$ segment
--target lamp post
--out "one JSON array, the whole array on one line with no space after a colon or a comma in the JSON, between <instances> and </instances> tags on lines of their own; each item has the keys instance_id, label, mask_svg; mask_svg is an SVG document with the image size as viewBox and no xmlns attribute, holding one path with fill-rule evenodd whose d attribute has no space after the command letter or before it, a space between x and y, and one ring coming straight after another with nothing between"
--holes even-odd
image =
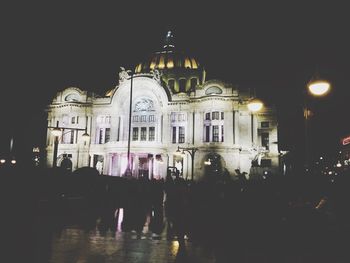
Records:
<instances>
[{"instance_id":1,"label":"lamp post","mask_svg":"<svg viewBox=\"0 0 350 263\"><path fill-rule=\"evenodd\" d=\"M132 175L131 164L130 148L131 140L131 128L132 110L132 101L133 83L133 79L134 77L132 72L130 71L129 70L130 76L130 92L129 105L129 109L128 132L128 138L127 155L127 159L128 163L127 164L127 168L125 172L125 176L130 176Z\"/></svg>"},{"instance_id":2,"label":"lamp post","mask_svg":"<svg viewBox=\"0 0 350 263\"><path fill-rule=\"evenodd\" d=\"M56 168L57 166L57 158L58 148L58 144L59 136L60 136L62 131L60 127L59 129L59 121L57 121L56 125L51 132L54 137L54 145L53 162L53 167Z\"/></svg>"},{"instance_id":3,"label":"lamp post","mask_svg":"<svg viewBox=\"0 0 350 263\"><path fill-rule=\"evenodd\" d=\"M198 149L199 148L193 147L182 147L178 146L178 148L176 152L178 154L184 155L184 153L185 151L189 153L191 157L191 181L195 180L194 179L194 158L195 154ZM182 152L180 151L181 149L182 151Z\"/></svg>"},{"instance_id":4,"label":"lamp post","mask_svg":"<svg viewBox=\"0 0 350 263\"><path fill-rule=\"evenodd\" d=\"M52 127L53 126L49 126L47 127L53 130L51 132L54 137L54 143L53 162L53 167L56 168L57 166L57 158L58 150L59 138L62 134L62 130L65 129L81 131L85 131L83 135L82 136L84 143L87 143L89 141L90 137L88 133L87 132L87 119L86 122L86 126L84 129L80 128L75 128L59 127L59 121L56 122L56 126Z\"/></svg>"},{"instance_id":5,"label":"lamp post","mask_svg":"<svg viewBox=\"0 0 350 263\"><path fill-rule=\"evenodd\" d=\"M312 79L308 82L307 87L307 92L305 89L303 93L304 95L304 120L305 152L305 169L309 169L310 155L309 134L309 120L311 116L311 112L309 108L308 101L308 94L315 97L321 97L326 95L330 91L331 85L328 81L320 79Z\"/></svg>"}]
</instances>

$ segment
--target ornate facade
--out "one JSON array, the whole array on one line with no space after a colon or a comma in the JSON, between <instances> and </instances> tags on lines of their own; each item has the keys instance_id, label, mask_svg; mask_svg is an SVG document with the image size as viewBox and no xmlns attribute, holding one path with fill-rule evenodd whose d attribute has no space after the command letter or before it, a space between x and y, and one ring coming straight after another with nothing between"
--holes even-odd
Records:
<instances>
[{"instance_id":1,"label":"ornate facade","mask_svg":"<svg viewBox=\"0 0 350 263\"><path fill-rule=\"evenodd\" d=\"M131 175L137 177L162 178L166 176L168 166L176 167L184 178L192 178L192 160L194 164L194 179L225 173L235 177L238 169L250 176L260 175L264 172L278 173L279 160L276 115L274 109L265 106L261 111L252 114L246 106L252 97L249 90L242 90L233 85L217 80L206 80L205 68L194 58L176 50L173 44L172 33L168 32L163 48L138 65L133 73L122 68L117 86L102 96L72 87L59 92L48 107L48 126L52 127L58 124L62 130L57 149L57 166L72 166L72 170L85 166L95 167L103 174L115 176L123 176L128 166L128 144L130 141L130 161ZM48 128L47 143L47 158L48 166L53 166L54 146L54 138ZM193 157L185 150L183 155L177 153L178 148L196 148ZM85 128L90 137L88 142L81 140ZM132 89L131 105L130 100L131 85Z\"/></svg>"}]
</instances>

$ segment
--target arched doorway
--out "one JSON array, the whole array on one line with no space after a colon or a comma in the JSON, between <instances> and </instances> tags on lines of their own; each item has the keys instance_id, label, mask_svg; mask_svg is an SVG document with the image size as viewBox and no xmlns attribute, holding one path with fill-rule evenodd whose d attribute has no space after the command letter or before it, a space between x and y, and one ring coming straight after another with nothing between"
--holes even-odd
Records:
<instances>
[{"instance_id":1,"label":"arched doorway","mask_svg":"<svg viewBox=\"0 0 350 263\"><path fill-rule=\"evenodd\" d=\"M71 172L72 170L72 162L70 158L66 155L64 155L62 161L60 163L60 167L66 171L67 171Z\"/></svg>"},{"instance_id":2,"label":"arched doorway","mask_svg":"<svg viewBox=\"0 0 350 263\"><path fill-rule=\"evenodd\" d=\"M225 174L225 162L222 157L222 156L216 153L210 153L204 158L203 163L204 161L204 174L205 178L219 179L220 178Z\"/></svg>"}]
</instances>

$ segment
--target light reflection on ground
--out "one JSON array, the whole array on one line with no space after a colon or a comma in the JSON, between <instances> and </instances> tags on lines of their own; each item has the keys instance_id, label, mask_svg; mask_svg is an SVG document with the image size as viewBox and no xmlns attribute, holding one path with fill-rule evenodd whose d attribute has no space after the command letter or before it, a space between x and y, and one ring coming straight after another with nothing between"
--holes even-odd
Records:
<instances>
[{"instance_id":1,"label":"light reflection on ground","mask_svg":"<svg viewBox=\"0 0 350 263\"><path fill-rule=\"evenodd\" d=\"M52 241L52 250L49 262L52 263L83 263L112 262L116 263L121 262L156 262L198 262L209 263L214 262L213 256L204 254L202 249L198 248L194 248L190 242L185 241L184 245L180 248L179 242L175 240L166 240L162 239L158 240L153 239L151 233L143 233L141 236L131 232L118 232L114 233L109 230L102 235L97 229L89 231L86 231L78 227L65 227L61 232L53 234Z\"/></svg>"}]
</instances>

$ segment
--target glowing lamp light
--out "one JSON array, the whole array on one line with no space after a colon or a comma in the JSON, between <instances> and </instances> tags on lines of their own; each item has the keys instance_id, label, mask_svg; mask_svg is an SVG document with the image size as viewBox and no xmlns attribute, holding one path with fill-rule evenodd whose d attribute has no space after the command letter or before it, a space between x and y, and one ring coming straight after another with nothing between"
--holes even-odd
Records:
<instances>
[{"instance_id":1,"label":"glowing lamp light","mask_svg":"<svg viewBox=\"0 0 350 263\"><path fill-rule=\"evenodd\" d=\"M2 164L6 163L6 160L5 159L1 159L0 162Z\"/></svg>"},{"instance_id":2,"label":"glowing lamp light","mask_svg":"<svg viewBox=\"0 0 350 263\"><path fill-rule=\"evenodd\" d=\"M203 164L207 165L211 165L211 160L209 159L203 162L205 163Z\"/></svg>"},{"instance_id":3,"label":"glowing lamp light","mask_svg":"<svg viewBox=\"0 0 350 263\"><path fill-rule=\"evenodd\" d=\"M178 145L178 148L175 153L175 155L183 157L185 156L185 152L183 150L181 151Z\"/></svg>"},{"instance_id":4,"label":"glowing lamp light","mask_svg":"<svg viewBox=\"0 0 350 263\"><path fill-rule=\"evenodd\" d=\"M317 96L322 96L329 92L330 88L330 83L326 81L322 80L317 80L319 81L312 82L308 84L308 88L311 94Z\"/></svg>"},{"instance_id":5,"label":"glowing lamp light","mask_svg":"<svg viewBox=\"0 0 350 263\"><path fill-rule=\"evenodd\" d=\"M336 167L340 168L341 166L342 168L342 165L339 161L336 165Z\"/></svg>"},{"instance_id":6,"label":"glowing lamp light","mask_svg":"<svg viewBox=\"0 0 350 263\"><path fill-rule=\"evenodd\" d=\"M54 128L54 130L53 128L51 132L54 137L57 137L61 135L61 129L59 128Z\"/></svg>"},{"instance_id":7,"label":"glowing lamp light","mask_svg":"<svg viewBox=\"0 0 350 263\"><path fill-rule=\"evenodd\" d=\"M260 111L263 107L263 103L260 100L254 99L250 101L247 106L248 106L248 109L252 112L256 112Z\"/></svg>"},{"instance_id":8,"label":"glowing lamp light","mask_svg":"<svg viewBox=\"0 0 350 263\"><path fill-rule=\"evenodd\" d=\"M16 164L17 161L14 159L12 160L11 161L12 164Z\"/></svg>"}]
</instances>

